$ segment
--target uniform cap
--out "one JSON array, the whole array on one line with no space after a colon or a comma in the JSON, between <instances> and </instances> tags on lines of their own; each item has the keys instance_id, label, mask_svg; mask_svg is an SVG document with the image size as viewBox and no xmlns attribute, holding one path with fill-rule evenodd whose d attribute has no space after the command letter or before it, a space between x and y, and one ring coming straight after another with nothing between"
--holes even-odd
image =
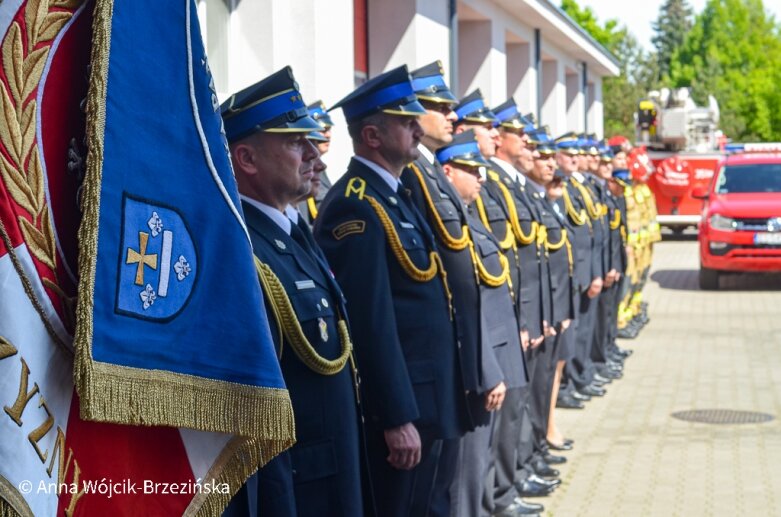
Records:
<instances>
[{"instance_id":1,"label":"uniform cap","mask_svg":"<svg viewBox=\"0 0 781 517\"><path fill-rule=\"evenodd\" d=\"M457 123L464 122L470 122L482 124L493 123L497 122L496 116L486 105L480 89L477 89L465 97L453 108L458 117Z\"/></svg>"},{"instance_id":2,"label":"uniform cap","mask_svg":"<svg viewBox=\"0 0 781 517\"><path fill-rule=\"evenodd\" d=\"M512 129L519 129L528 132L534 131L535 127L532 121L523 116L519 111L514 99L511 98L500 105L492 109L498 119L495 125Z\"/></svg>"},{"instance_id":3,"label":"uniform cap","mask_svg":"<svg viewBox=\"0 0 781 517\"><path fill-rule=\"evenodd\" d=\"M573 132L568 132L556 138L555 141L558 151L572 155L580 154L580 143L577 134Z\"/></svg>"},{"instance_id":4,"label":"uniform cap","mask_svg":"<svg viewBox=\"0 0 781 517\"><path fill-rule=\"evenodd\" d=\"M327 111L325 104L320 100L313 102L307 106L310 116L327 129L333 126L334 124L330 116Z\"/></svg>"},{"instance_id":5,"label":"uniform cap","mask_svg":"<svg viewBox=\"0 0 781 517\"><path fill-rule=\"evenodd\" d=\"M288 66L231 96L220 108L224 123L226 135L229 142L234 142L259 131L270 132L301 132L322 131L323 127L310 116L293 75L292 69Z\"/></svg>"},{"instance_id":6,"label":"uniform cap","mask_svg":"<svg viewBox=\"0 0 781 517\"><path fill-rule=\"evenodd\" d=\"M473 167L490 167L490 165L482 155L475 137L474 131L470 129L454 136L451 143L436 150L436 155L437 159L442 165L450 162Z\"/></svg>"},{"instance_id":7,"label":"uniform cap","mask_svg":"<svg viewBox=\"0 0 781 517\"><path fill-rule=\"evenodd\" d=\"M548 135L548 127L544 126L539 128L529 134L530 140L531 143L536 145L536 150L543 156L547 156L555 154L557 147L556 142Z\"/></svg>"},{"instance_id":8,"label":"uniform cap","mask_svg":"<svg viewBox=\"0 0 781 517\"><path fill-rule=\"evenodd\" d=\"M444 78L444 70L441 61L437 60L410 73L413 90L419 99L431 102L451 104L457 104L458 100L453 94L447 85Z\"/></svg>"},{"instance_id":9,"label":"uniform cap","mask_svg":"<svg viewBox=\"0 0 781 517\"><path fill-rule=\"evenodd\" d=\"M428 113L418 100L414 92L407 67L403 65L373 78L360 86L347 96L335 104L329 111L338 108L342 109L348 124L361 120L373 114L380 112L396 115L409 116L419 116Z\"/></svg>"}]
</instances>

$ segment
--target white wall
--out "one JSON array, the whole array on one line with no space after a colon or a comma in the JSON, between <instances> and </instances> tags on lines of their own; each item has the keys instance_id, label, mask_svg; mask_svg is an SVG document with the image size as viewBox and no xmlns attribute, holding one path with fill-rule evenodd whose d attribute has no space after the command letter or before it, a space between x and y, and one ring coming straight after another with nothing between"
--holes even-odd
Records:
<instances>
[{"instance_id":1,"label":"white wall","mask_svg":"<svg viewBox=\"0 0 781 517\"><path fill-rule=\"evenodd\" d=\"M602 93L602 79L599 77L593 77L588 85L587 92L588 133L596 133L600 139L604 134L604 127Z\"/></svg>"},{"instance_id":2,"label":"white wall","mask_svg":"<svg viewBox=\"0 0 781 517\"><path fill-rule=\"evenodd\" d=\"M292 66L306 101L321 99L330 106L354 89L353 0L199 0L199 14L220 99L253 83L288 64ZM503 0L460 0L459 5L459 90L454 93L463 96L479 86L490 106L496 106L513 95L522 112L537 112L537 72L534 68L534 26L519 14L536 0L525 0L514 3ZM369 46L369 75L374 75L405 63L411 70L440 59L448 76L450 68L448 0L368 0ZM554 137L568 129L583 130L583 110L587 108L588 130L603 135L601 78L589 69L590 93L585 99L579 91L581 63L575 56L577 49L559 48L551 41L562 41L562 34L554 33L542 31L542 50L545 62L542 81L543 123L550 125ZM334 130L331 152L326 157L331 177L338 177L344 170L353 151L340 110L331 114L337 124ZM577 71L577 80L566 75L566 70Z\"/></svg>"}]
</instances>

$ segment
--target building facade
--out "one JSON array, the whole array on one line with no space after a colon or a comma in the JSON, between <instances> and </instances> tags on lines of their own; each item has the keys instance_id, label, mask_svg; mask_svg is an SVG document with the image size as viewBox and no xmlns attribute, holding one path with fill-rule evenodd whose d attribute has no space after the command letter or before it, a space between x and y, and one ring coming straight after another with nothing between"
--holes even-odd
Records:
<instances>
[{"instance_id":1,"label":"building facade","mask_svg":"<svg viewBox=\"0 0 781 517\"><path fill-rule=\"evenodd\" d=\"M443 64L452 89L460 97L479 87L490 106L497 105L512 95L525 113L531 113L556 136L568 130L593 132L601 137L603 130L602 78L619 74L617 60L549 0L198 0L198 6L204 38L220 100L287 65L291 65L307 102L321 99L328 105L335 103L365 79L405 63L411 70L439 59ZM327 158L331 177L340 176L352 151L341 112L335 112L332 151Z\"/></svg>"}]
</instances>

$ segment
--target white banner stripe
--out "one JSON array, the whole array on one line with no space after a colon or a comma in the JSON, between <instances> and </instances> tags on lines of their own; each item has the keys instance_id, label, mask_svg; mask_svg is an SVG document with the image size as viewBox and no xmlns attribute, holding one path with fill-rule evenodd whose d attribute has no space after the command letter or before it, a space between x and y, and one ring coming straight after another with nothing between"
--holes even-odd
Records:
<instances>
[{"instance_id":1,"label":"white banner stripe","mask_svg":"<svg viewBox=\"0 0 781 517\"><path fill-rule=\"evenodd\" d=\"M36 516L56 515L57 496L49 491L38 493L39 484L57 482L57 469L56 462L50 479L46 471L54 455L54 446L58 427L66 433L73 390L72 371L72 356L55 344L47 332L38 314L29 301L9 256L0 257L0 335L18 350L15 354L0 360L0 398L4 405L12 406L19 394L24 370L22 359L29 370L27 393L38 387L38 391L23 408L20 427L5 411L0 413L0 474L15 487L24 489L24 482L32 483L30 493L22 494ZM27 437L45 422L49 414L54 418L53 426L38 442L39 450L47 455L43 462ZM27 270L33 269L32 260L24 245L15 249L19 259Z\"/></svg>"}]
</instances>

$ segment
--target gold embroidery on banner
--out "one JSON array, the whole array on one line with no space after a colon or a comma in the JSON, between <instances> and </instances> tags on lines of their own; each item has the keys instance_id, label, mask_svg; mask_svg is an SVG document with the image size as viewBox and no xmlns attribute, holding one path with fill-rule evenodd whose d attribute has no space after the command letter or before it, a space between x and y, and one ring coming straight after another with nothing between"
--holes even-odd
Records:
<instances>
[{"instance_id":1,"label":"gold embroidery on banner","mask_svg":"<svg viewBox=\"0 0 781 517\"><path fill-rule=\"evenodd\" d=\"M226 461L214 463L210 472L220 483L229 483L229 494L218 491L198 494L187 508L188 515L219 515L249 476L275 456L295 444L295 422L288 390L281 388L266 388L164 371L120 366L92 360L94 293L105 131L107 81L114 0L96 0L94 9L91 66L87 104L87 170L82 192L83 216L79 231L79 281L75 345L74 380L80 399L80 415L85 419L136 425L161 425L235 434L245 438L236 437L220 456Z\"/></svg>"},{"instance_id":2,"label":"gold embroidery on banner","mask_svg":"<svg viewBox=\"0 0 781 517\"><path fill-rule=\"evenodd\" d=\"M43 174L36 137L36 99L30 97L40 82L50 49L52 40L72 17L72 12L61 10L49 11L53 7L59 9L75 9L82 1L30 0L24 6L24 31L17 20L12 22L2 43L3 68L7 78L7 84L0 81L0 141L8 156L0 155L0 174L11 196L23 213L16 216L19 226L29 250L36 259L53 271L56 266L56 248L54 234L45 200Z\"/></svg>"},{"instance_id":3,"label":"gold embroidery on banner","mask_svg":"<svg viewBox=\"0 0 781 517\"><path fill-rule=\"evenodd\" d=\"M14 346L14 345L4 338L5 337L0 336L0 360L5 359L14 355L19 351Z\"/></svg>"},{"instance_id":4,"label":"gold embroidery on banner","mask_svg":"<svg viewBox=\"0 0 781 517\"><path fill-rule=\"evenodd\" d=\"M0 517L34 517L34 514L22 494L15 485L0 474Z\"/></svg>"}]
</instances>

